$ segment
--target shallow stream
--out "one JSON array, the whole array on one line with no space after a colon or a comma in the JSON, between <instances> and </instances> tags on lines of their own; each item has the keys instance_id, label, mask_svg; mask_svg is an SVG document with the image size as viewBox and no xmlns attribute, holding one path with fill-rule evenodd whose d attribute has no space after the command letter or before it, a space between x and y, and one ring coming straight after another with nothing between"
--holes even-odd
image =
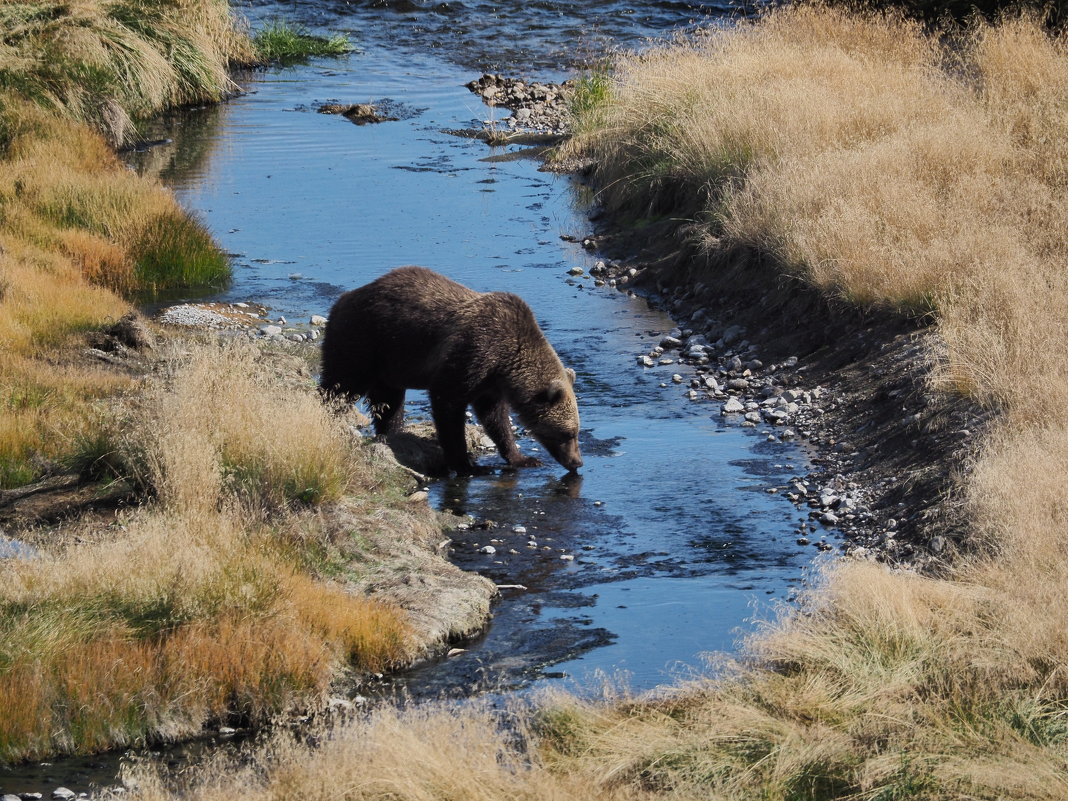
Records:
<instances>
[{"instance_id":1,"label":"shallow stream","mask_svg":"<svg viewBox=\"0 0 1068 801\"><path fill-rule=\"evenodd\" d=\"M453 556L459 565L521 589L504 589L489 630L462 653L395 678L389 687L417 698L530 688L556 682L582 692L596 672L624 673L633 689L649 689L701 664L704 652L731 650L773 601L789 597L812 564L813 550L795 544L798 510L766 489L808 472L800 447L767 440L767 431L723 421L719 403L686 399L690 369L677 364L645 369L635 363L674 323L643 300L567 275L572 266L591 267L598 257L560 236L589 233L584 194L569 178L539 171L540 162L520 147L495 148L444 132L508 115L486 107L462 85L487 71L555 81L614 46L630 46L699 21L726 19L727 9L692 3L551 2L517 3L306 0L245 10L254 21L282 14L318 30L347 32L359 49L350 56L254 74L245 93L226 103L173 116L163 135L174 141L139 155L137 168L158 174L207 224L234 258L234 284L210 300L257 301L291 321L326 313L339 294L402 264L425 264L477 290L508 290L525 297L564 362L577 370L585 466L576 480L556 465L433 483L430 502L499 525L456 532ZM114 759L92 759L0 774L4 792L44 791L62 782L76 790L114 774ZM399 121L362 126L314 110L321 102L383 103ZM419 415L425 400L410 392L410 413ZM495 555L479 552L495 538Z\"/></svg>"}]
</instances>

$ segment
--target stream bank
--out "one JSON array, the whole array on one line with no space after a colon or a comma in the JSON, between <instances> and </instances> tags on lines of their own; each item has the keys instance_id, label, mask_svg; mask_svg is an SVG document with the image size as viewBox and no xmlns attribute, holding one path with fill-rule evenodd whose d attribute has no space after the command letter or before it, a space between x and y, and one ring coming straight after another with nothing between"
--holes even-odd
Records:
<instances>
[{"instance_id":1,"label":"stream bank","mask_svg":"<svg viewBox=\"0 0 1068 801\"><path fill-rule=\"evenodd\" d=\"M799 509L809 508L812 518L833 525L843 535L842 554L939 575L957 553L978 547L968 534L957 491L995 415L968 397L934 390L930 377L946 354L936 328L923 319L839 302L792 277L765 257L746 248L707 250L695 243L690 225L667 221L637 230L630 224L596 211L591 215L594 230L582 239L605 256L596 277L603 291L635 292L670 313L679 325L718 345L720 354L709 353L721 376L733 376L729 343L748 336L772 362L746 385L704 397L713 402L735 399L739 405L726 407L738 413L798 387L821 387L822 397L785 421L760 417L772 437L787 422L790 436L799 436L811 450L812 472L782 489ZM865 515L852 515L841 505L846 487L863 500Z\"/></svg>"}]
</instances>

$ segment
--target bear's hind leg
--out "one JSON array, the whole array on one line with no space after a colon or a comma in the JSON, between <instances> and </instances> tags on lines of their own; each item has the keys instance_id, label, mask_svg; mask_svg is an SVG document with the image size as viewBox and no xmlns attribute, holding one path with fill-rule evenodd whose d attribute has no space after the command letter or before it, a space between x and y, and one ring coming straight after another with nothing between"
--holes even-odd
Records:
<instances>
[{"instance_id":1,"label":"bear's hind leg","mask_svg":"<svg viewBox=\"0 0 1068 801\"><path fill-rule=\"evenodd\" d=\"M480 399L473 404L474 410L486 433L496 445L501 456L511 467L535 467L541 464L537 458L522 455L517 446L512 429L508 405L501 399Z\"/></svg>"},{"instance_id":2,"label":"bear's hind leg","mask_svg":"<svg viewBox=\"0 0 1068 801\"><path fill-rule=\"evenodd\" d=\"M465 431L466 415L466 405L431 392L431 408L439 443L442 448L447 467L461 475L470 475L481 472L467 451Z\"/></svg>"},{"instance_id":3,"label":"bear's hind leg","mask_svg":"<svg viewBox=\"0 0 1068 801\"><path fill-rule=\"evenodd\" d=\"M379 386L367 392L366 396L369 412L373 420L376 434L379 438L383 438L402 429L403 425L405 390Z\"/></svg>"}]
</instances>

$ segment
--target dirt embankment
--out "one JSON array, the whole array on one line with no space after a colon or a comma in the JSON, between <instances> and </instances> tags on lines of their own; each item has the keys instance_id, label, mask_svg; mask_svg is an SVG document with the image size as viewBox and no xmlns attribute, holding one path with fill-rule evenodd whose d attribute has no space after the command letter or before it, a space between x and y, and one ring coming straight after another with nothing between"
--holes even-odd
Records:
<instances>
[{"instance_id":1,"label":"dirt embankment","mask_svg":"<svg viewBox=\"0 0 1068 801\"><path fill-rule=\"evenodd\" d=\"M930 375L945 352L934 326L881 309L858 309L815 291L749 250L707 253L694 244L685 225L670 221L634 230L595 213L595 230L582 243L608 257L593 278L606 290L632 291L671 313L683 335L710 343L701 360L678 359L696 364L701 392L691 391L690 398L717 403L737 401L736 410L775 435L797 436L807 447L814 470L801 481L780 489L799 509L809 509L813 524L797 533L807 540L825 533L838 537L845 554L938 572L956 550L974 547L956 507L955 492L961 473L967 470L991 414L966 398L932 390ZM793 415L776 421L765 410L783 395L799 404ZM685 339L678 353L686 354ZM705 381L718 391L705 390Z\"/></svg>"}]
</instances>

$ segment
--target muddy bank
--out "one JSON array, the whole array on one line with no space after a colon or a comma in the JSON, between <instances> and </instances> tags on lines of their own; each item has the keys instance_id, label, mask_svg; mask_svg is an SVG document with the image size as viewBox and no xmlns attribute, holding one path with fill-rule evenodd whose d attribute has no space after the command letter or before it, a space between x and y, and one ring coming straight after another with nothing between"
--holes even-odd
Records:
<instances>
[{"instance_id":1,"label":"muddy bank","mask_svg":"<svg viewBox=\"0 0 1068 801\"><path fill-rule=\"evenodd\" d=\"M741 425L762 426L769 438L796 437L810 448L813 471L780 488L783 495L800 509L809 509L811 525L798 528L799 544L822 546L830 532L845 554L937 573L958 550L972 548L955 491L980 444L992 414L964 397L933 390L931 378L945 352L935 326L882 309L859 309L816 292L761 256L747 249L702 250L690 240L687 227L670 221L636 229L594 212L592 231L572 238L586 250L595 249L607 258L582 278L605 291L633 292L672 315L678 324L680 363L692 372L676 382L698 388L689 390L693 402L716 404L720 414L741 418ZM658 368L662 357L656 350L638 356L639 365ZM696 359L690 345L695 337L709 346ZM790 399L790 415L768 416L784 406L782 398Z\"/></svg>"}]
</instances>

